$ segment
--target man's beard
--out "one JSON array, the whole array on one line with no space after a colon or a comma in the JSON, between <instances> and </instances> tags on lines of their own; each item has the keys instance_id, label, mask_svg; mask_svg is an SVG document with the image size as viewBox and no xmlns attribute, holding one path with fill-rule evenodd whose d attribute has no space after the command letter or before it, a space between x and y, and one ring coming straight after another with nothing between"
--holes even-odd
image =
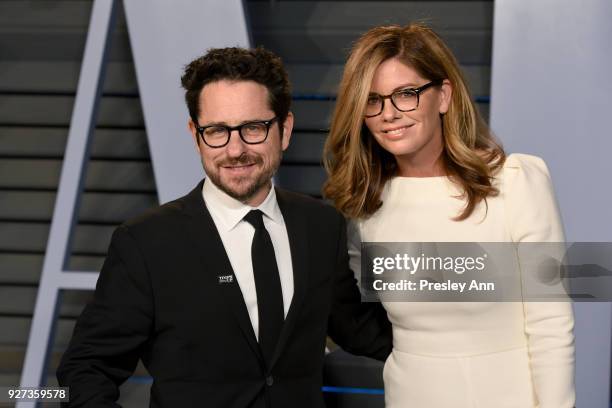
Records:
<instances>
[{"instance_id":1,"label":"man's beard","mask_svg":"<svg viewBox=\"0 0 612 408\"><path fill-rule=\"evenodd\" d=\"M271 179L279 167L282 155L282 150L280 150L268 167L264 166L262 156L245 154L236 159L227 159L223 160L209 168L202 159L202 163L207 176L218 188L233 198L241 202L245 203L253 196L271 183ZM234 165L240 165L243 164L253 164L256 166L260 166L261 172L255 175L255 180L252 176L231 178L234 183L231 185L224 183L221 179L219 168L223 166ZM240 186L249 182L245 190L241 190L234 189L232 185L236 185Z\"/></svg>"}]
</instances>

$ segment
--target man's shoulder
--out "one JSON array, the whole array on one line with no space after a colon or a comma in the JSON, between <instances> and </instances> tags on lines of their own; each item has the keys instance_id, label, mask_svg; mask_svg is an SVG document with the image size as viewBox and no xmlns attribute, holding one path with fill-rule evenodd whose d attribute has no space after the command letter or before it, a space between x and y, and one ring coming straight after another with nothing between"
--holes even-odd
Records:
<instances>
[{"instance_id":1,"label":"man's shoulder","mask_svg":"<svg viewBox=\"0 0 612 408\"><path fill-rule=\"evenodd\" d=\"M125 221L122 225L132 231L148 234L148 233L161 232L175 228L182 224L182 221L186 215L186 208L187 202L191 193L172 201L152 208L136 216Z\"/></svg>"}]
</instances>

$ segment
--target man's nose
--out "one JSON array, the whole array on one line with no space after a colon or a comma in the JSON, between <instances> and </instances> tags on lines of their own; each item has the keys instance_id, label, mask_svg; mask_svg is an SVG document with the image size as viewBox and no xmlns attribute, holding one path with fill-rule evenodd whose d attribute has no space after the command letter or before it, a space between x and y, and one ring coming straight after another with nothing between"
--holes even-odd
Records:
<instances>
[{"instance_id":1,"label":"man's nose","mask_svg":"<svg viewBox=\"0 0 612 408\"><path fill-rule=\"evenodd\" d=\"M239 157L247 150L247 146L240 136L239 132L237 129L230 131L228 145L227 143L226 148L227 154L231 157Z\"/></svg>"}]
</instances>

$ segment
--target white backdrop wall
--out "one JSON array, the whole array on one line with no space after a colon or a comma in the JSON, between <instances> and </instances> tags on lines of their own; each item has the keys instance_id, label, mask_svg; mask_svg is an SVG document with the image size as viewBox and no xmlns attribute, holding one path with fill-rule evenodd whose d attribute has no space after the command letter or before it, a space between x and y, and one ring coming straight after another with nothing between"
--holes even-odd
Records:
<instances>
[{"instance_id":1,"label":"white backdrop wall","mask_svg":"<svg viewBox=\"0 0 612 408\"><path fill-rule=\"evenodd\" d=\"M242 0L172 0L123 0L139 87L152 164L160 203L176 199L192 189L203 176L203 171L191 137L187 129L188 112L184 102L184 91L180 86L180 76L186 63L204 54L211 47L250 46L250 37Z\"/></svg>"},{"instance_id":2,"label":"white backdrop wall","mask_svg":"<svg viewBox=\"0 0 612 408\"><path fill-rule=\"evenodd\" d=\"M203 177L203 171L187 126L188 116L180 83L180 74L186 64L212 47L249 46L250 42L242 0L172 0L123 0L142 106L159 201L163 203L176 198L192 188ZM107 62L108 36L114 22L114 11L118 0L94 0L75 104L51 226L21 380L21 386L39 386L46 381L46 365L55 324L57 323L59 291L63 289L91 290L96 286L97 272L65 270L64 260L69 258L71 230L76 221L75 213L82 185L89 141L93 133L93 123L102 89L102 73ZM17 408L34 407L35 402L18 402Z\"/></svg>"},{"instance_id":3,"label":"white backdrop wall","mask_svg":"<svg viewBox=\"0 0 612 408\"><path fill-rule=\"evenodd\" d=\"M612 0L495 0L490 119L492 127L508 151L534 154L543 157L551 171L565 226L568 241L612 241L612 158L612 132L610 126L612 105ZM577 361L577 406L588 408L608 407L610 399L610 345L612 313L609 303L591 304L575 304Z\"/></svg>"}]
</instances>

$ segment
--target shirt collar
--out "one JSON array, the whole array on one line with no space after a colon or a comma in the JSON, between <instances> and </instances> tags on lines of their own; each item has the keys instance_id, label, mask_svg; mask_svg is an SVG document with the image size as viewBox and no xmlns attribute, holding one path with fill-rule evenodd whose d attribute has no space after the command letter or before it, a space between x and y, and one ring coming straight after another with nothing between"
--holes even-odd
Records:
<instances>
[{"instance_id":1,"label":"shirt collar","mask_svg":"<svg viewBox=\"0 0 612 408\"><path fill-rule=\"evenodd\" d=\"M228 231L232 230L246 215L250 211L254 209L259 209L269 219L279 224L284 224L283 217L277 202L274 186L273 185L263 202L258 207L252 207L237 200L221 190L210 180L206 178L203 183L202 192L203 198L206 205L209 210L222 225L218 225Z\"/></svg>"}]
</instances>

